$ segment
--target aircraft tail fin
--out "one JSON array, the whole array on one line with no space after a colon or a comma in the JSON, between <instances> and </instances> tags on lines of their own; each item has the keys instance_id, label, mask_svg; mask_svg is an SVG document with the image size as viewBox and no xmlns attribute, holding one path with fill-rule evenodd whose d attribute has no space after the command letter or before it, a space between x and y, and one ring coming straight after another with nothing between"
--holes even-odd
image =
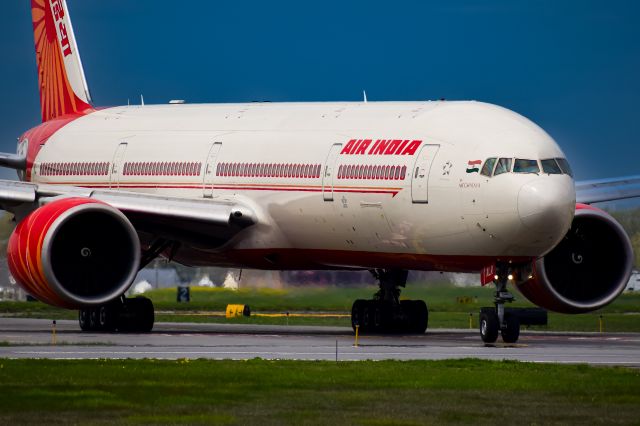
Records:
<instances>
[{"instance_id":1,"label":"aircraft tail fin","mask_svg":"<svg viewBox=\"0 0 640 426\"><path fill-rule=\"evenodd\" d=\"M91 99L65 0L31 0L31 6L39 84L42 118L43 123L47 121L65 114L81 114L92 110Z\"/></svg>"}]
</instances>

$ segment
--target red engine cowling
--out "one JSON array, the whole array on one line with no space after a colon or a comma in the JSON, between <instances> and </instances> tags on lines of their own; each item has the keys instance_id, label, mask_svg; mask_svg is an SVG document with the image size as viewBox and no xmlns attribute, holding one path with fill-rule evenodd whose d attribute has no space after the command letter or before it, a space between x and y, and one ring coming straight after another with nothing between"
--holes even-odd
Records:
<instances>
[{"instance_id":1,"label":"red engine cowling","mask_svg":"<svg viewBox=\"0 0 640 426\"><path fill-rule=\"evenodd\" d=\"M562 241L550 252L535 262L533 278L517 286L521 293L532 302L544 308L561 313L580 313L596 310L612 302L624 289L631 275L634 257L631 243L627 234L620 224L603 211L587 205L578 204L571 229Z\"/></svg>"},{"instance_id":2,"label":"red engine cowling","mask_svg":"<svg viewBox=\"0 0 640 426\"><path fill-rule=\"evenodd\" d=\"M55 306L73 308L102 304L121 296L129 287L137 275L140 258L140 243L136 232L130 222L119 210L99 201L83 198L67 198L51 202L37 209L18 224L9 240L7 256L10 272L19 284L31 295L42 301Z\"/></svg>"}]
</instances>

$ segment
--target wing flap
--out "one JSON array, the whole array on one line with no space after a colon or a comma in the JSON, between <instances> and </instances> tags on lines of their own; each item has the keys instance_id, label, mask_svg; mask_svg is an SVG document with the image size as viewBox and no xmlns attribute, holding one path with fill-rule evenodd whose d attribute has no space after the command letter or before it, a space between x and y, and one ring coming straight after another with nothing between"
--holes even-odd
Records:
<instances>
[{"instance_id":1,"label":"wing flap","mask_svg":"<svg viewBox=\"0 0 640 426\"><path fill-rule=\"evenodd\" d=\"M33 184L22 182L0 180L0 205L7 210L12 210L8 207L24 203L33 203L36 199L37 186Z\"/></svg>"}]
</instances>

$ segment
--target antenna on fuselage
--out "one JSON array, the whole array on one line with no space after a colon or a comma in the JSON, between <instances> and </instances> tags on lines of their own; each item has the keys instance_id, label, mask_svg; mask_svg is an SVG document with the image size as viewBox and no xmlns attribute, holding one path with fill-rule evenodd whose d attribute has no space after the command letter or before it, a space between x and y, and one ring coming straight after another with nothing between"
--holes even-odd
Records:
<instances>
[{"instance_id":1,"label":"antenna on fuselage","mask_svg":"<svg viewBox=\"0 0 640 426\"><path fill-rule=\"evenodd\" d=\"M367 91L363 90L363 102L366 103L368 102L366 92Z\"/></svg>"},{"instance_id":2,"label":"antenna on fuselage","mask_svg":"<svg viewBox=\"0 0 640 426\"><path fill-rule=\"evenodd\" d=\"M140 96L141 102L141 106L144 106L145 105L144 100L144 98L142 94Z\"/></svg>"}]
</instances>

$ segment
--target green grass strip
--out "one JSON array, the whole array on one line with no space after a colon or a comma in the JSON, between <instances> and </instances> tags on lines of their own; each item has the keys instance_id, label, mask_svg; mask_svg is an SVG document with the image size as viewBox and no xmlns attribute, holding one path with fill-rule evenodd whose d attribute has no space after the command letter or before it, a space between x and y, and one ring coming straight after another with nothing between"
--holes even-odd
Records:
<instances>
[{"instance_id":1,"label":"green grass strip","mask_svg":"<svg viewBox=\"0 0 640 426\"><path fill-rule=\"evenodd\" d=\"M251 360L247 361L176 361L130 360L100 361L2 360L0 364L0 424L231 424L290 425L308 424L405 425L439 424L637 424L640 417L640 371L624 368L596 368L583 365L560 365L464 360L441 361L319 362Z\"/></svg>"}]
</instances>

